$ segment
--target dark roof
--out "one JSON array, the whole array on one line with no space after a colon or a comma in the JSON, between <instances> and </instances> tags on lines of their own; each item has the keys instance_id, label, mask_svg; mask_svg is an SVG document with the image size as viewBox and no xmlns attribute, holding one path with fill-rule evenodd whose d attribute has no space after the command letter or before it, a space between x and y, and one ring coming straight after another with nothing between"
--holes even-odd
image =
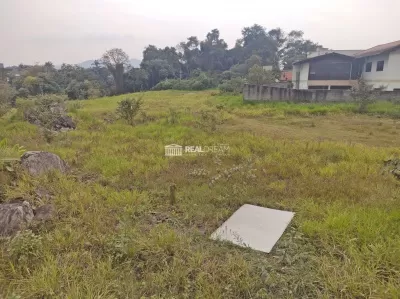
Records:
<instances>
[{"instance_id":1,"label":"dark roof","mask_svg":"<svg viewBox=\"0 0 400 299\"><path fill-rule=\"evenodd\" d=\"M400 40L398 41L397 41L385 44L379 45L363 51L359 52L360 53L355 54L355 57L360 58L364 57L377 55L393 50L400 48Z\"/></svg>"},{"instance_id":2,"label":"dark roof","mask_svg":"<svg viewBox=\"0 0 400 299\"><path fill-rule=\"evenodd\" d=\"M355 57L346 55L333 52L329 52L331 53L328 53L312 57L301 60L293 63L294 65L303 63L315 60L318 60L323 59L329 57L338 57L347 59L351 60Z\"/></svg>"}]
</instances>

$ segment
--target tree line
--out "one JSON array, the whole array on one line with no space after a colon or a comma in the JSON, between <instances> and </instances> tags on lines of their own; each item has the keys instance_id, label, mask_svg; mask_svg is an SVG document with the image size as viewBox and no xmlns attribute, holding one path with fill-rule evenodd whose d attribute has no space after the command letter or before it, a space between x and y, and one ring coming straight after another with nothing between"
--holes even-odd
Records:
<instances>
[{"instance_id":1,"label":"tree line","mask_svg":"<svg viewBox=\"0 0 400 299\"><path fill-rule=\"evenodd\" d=\"M207 33L204 39L200 40L195 36L191 36L174 47L159 48L154 45L147 46L143 52L143 59L139 68L134 68L129 65L129 56L121 49L110 49L88 69L83 68L76 65L64 64L57 70L51 62L40 65L11 67L6 69L6 77L18 96L23 97L35 96L42 94L56 94L63 93L67 95L69 99L85 99L117 94L155 89L189 89L198 90L210 88L220 85L223 90L230 91L247 80L254 80L262 82L278 79L281 69L291 69L294 61L303 58L310 52L315 50L319 45L311 40L305 39L302 31L294 30L287 33L279 28L268 30L260 25L256 24L243 29L233 48L229 49L227 44L221 36L219 29L214 29ZM272 66L272 71L265 72L261 66Z\"/></svg>"}]
</instances>

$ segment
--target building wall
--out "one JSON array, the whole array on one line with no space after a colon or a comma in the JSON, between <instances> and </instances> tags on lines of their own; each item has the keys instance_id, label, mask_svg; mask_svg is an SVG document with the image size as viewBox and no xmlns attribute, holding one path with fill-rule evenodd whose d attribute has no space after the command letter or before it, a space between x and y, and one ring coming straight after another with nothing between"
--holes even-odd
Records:
<instances>
[{"instance_id":1,"label":"building wall","mask_svg":"<svg viewBox=\"0 0 400 299\"><path fill-rule=\"evenodd\" d=\"M299 89L308 89L308 83L309 67L309 63L303 63L305 64L293 65L292 80L294 88L296 88L297 77L299 72L300 72L299 83Z\"/></svg>"},{"instance_id":2,"label":"building wall","mask_svg":"<svg viewBox=\"0 0 400 299\"><path fill-rule=\"evenodd\" d=\"M302 102L348 102L353 101L350 90L307 90L284 88L262 85L262 86L246 84L243 90L243 101L279 101ZM375 98L378 100L383 100L400 99L400 91L391 92L387 91L385 92L377 92Z\"/></svg>"},{"instance_id":3,"label":"building wall","mask_svg":"<svg viewBox=\"0 0 400 299\"><path fill-rule=\"evenodd\" d=\"M297 90L296 84L298 72L300 72L299 87L298 89L308 89L310 85L311 86L352 86L357 82L354 80L309 80L309 73L310 65L309 63L306 63L302 64L298 64L293 66L292 77L293 88Z\"/></svg>"},{"instance_id":4,"label":"building wall","mask_svg":"<svg viewBox=\"0 0 400 299\"><path fill-rule=\"evenodd\" d=\"M350 80L351 76L352 66L352 58L348 57L344 58L345 57L331 56L326 56L321 59L313 60L309 62L309 71L308 80ZM310 85L310 83L307 84Z\"/></svg>"},{"instance_id":5,"label":"building wall","mask_svg":"<svg viewBox=\"0 0 400 299\"><path fill-rule=\"evenodd\" d=\"M387 86L385 90L387 91L391 91L394 89L400 89L400 49L385 54L368 57L365 60L362 75L365 80L375 88L379 88L381 86ZM380 72L376 72L377 62L384 60L384 70ZM372 62L372 67L371 72L365 72L365 66L368 62Z\"/></svg>"}]
</instances>

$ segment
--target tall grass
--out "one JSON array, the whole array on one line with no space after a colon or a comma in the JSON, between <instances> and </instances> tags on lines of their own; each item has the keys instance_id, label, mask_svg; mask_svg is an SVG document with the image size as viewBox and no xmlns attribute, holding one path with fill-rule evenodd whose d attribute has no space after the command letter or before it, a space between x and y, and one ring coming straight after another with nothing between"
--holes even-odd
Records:
<instances>
[{"instance_id":1,"label":"tall grass","mask_svg":"<svg viewBox=\"0 0 400 299\"><path fill-rule=\"evenodd\" d=\"M297 135L319 130L328 139L338 133L341 124L333 123L330 130L320 129L320 122L343 113L348 122L361 123L368 130L373 130L375 142L386 142L386 134L371 125L376 116L355 116L352 104L323 105L278 103L250 105L242 103L239 97L215 96L210 92L145 92L143 107L149 117L132 127L121 120L109 121L121 97L85 101L82 106L75 106L70 113L79 126L75 131L59 134L50 145L36 132L37 128L17 118L0 120L0 137L6 137L11 144L20 144L29 150L47 150L58 154L71 165L72 171L66 175L56 174L36 178L20 175L17 184L6 187L5 200L21 196L35 204L54 203L57 208L57 219L32 230L15 243L5 239L0 245L0 295L6 298L16 296L23 298L285 298L396 298L400 296L400 185L393 176L383 171L383 160L400 155L399 145L371 146L369 139L358 143L352 141L362 133L349 130L341 141L293 139L283 131L277 139L262 133L270 126L268 114L281 115L288 121L296 121L310 115L315 118L316 127L295 127ZM209 240L210 234L244 203L294 211L297 215L270 255ZM164 146L173 143L184 145L203 145L228 144L230 148L229 156L202 155L164 158ZM212 132L197 124L204 109L223 119ZM247 122L245 131L232 131L230 126L244 124L248 118L260 120L256 127ZM169 191L171 184L176 184L176 203L170 206ZM53 198L39 198L35 195L38 188L45 188ZM170 108L179 112L179 122L170 122ZM35 259L13 259L12 251L29 258L34 253ZM393 122L383 114L380 120L385 126ZM33 247L19 245L40 238ZM383 108L370 107L381 113ZM327 114L314 112L327 110Z\"/></svg>"}]
</instances>

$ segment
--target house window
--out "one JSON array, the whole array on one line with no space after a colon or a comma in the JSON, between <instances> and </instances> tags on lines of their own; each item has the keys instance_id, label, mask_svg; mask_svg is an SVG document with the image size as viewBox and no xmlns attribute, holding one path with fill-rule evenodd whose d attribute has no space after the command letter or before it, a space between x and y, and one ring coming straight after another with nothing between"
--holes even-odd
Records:
<instances>
[{"instance_id":1,"label":"house window","mask_svg":"<svg viewBox=\"0 0 400 299\"><path fill-rule=\"evenodd\" d=\"M377 65L376 71L383 71L384 67L384 61L379 61L378 60Z\"/></svg>"},{"instance_id":2,"label":"house window","mask_svg":"<svg viewBox=\"0 0 400 299\"><path fill-rule=\"evenodd\" d=\"M372 66L372 62L368 62L367 64L366 62L365 71L366 72L371 72Z\"/></svg>"}]
</instances>

